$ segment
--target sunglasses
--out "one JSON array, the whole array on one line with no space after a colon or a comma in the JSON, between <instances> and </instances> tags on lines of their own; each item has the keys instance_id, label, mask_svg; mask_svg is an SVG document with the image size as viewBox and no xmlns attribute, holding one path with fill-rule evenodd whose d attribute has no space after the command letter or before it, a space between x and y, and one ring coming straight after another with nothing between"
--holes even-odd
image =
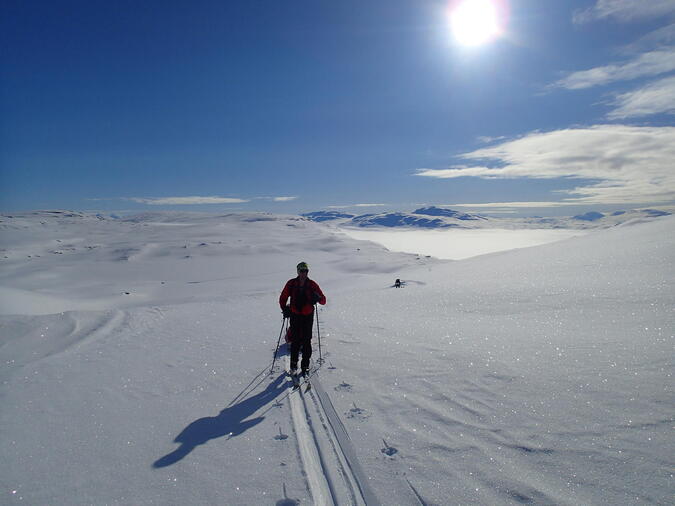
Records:
<instances>
[{"instance_id":1,"label":"sunglasses","mask_svg":"<svg viewBox=\"0 0 675 506\"><path fill-rule=\"evenodd\" d=\"M308 269L302 269L298 270L298 272L303 273L308 273Z\"/></svg>"}]
</instances>

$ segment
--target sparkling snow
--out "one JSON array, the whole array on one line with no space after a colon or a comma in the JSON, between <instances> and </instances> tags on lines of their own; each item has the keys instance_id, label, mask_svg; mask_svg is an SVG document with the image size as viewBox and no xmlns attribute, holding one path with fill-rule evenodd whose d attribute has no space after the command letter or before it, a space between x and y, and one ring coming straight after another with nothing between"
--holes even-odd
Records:
<instances>
[{"instance_id":1,"label":"sparkling snow","mask_svg":"<svg viewBox=\"0 0 675 506\"><path fill-rule=\"evenodd\" d=\"M35 213L0 216L0 429L0 504L312 504L319 493L314 482L327 480L328 494L370 504L671 504L674 463L675 217L591 232L542 245L454 261L389 251L374 242L358 241L333 228L294 217L259 214L208 215L158 212L120 221L76 213ZM323 363L311 393L291 392L281 366L268 375L282 322L276 299L298 261L306 260L329 301L319 312ZM321 464L306 468L303 447L313 443ZM278 364L285 365L288 355L282 346ZM397 277L405 283L401 290L391 287Z\"/></svg>"}]
</instances>

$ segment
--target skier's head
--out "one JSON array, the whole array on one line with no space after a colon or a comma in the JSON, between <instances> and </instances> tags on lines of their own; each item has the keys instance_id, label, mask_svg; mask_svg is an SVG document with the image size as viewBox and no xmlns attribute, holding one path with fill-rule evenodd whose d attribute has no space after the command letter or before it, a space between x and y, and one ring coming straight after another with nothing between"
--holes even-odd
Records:
<instances>
[{"instance_id":1,"label":"skier's head","mask_svg":"<svg viewBox=\"0 0 675 506\"><path fill-rule=\"evenodd\" d=\"M307 263L303 261L303 262L298 263L296 267L298 274L304 273L307 274L309 270L309 267Z\"/></svg>"}]
</instances>

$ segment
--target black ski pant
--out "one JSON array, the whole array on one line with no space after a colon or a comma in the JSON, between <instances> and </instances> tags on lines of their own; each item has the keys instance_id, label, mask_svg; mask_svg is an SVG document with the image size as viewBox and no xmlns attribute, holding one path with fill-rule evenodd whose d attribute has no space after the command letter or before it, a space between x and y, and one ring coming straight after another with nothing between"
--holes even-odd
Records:
<instances>
[{"instance_id":1,"label":"black ski pant","mask_svg":"<svg viewBox=\"0 0 675 506\"><path fill-rule=\"evenodd\" d=\"M306 315L302 315L293 313L290 318L291 336L291 354L290 363L291 369L297 368L297 364L300 352L302 352L301 369L305 370L309 368L310 359L312 354L312 348L311 344L314 314Z\"/></svg>"}]
</instances>

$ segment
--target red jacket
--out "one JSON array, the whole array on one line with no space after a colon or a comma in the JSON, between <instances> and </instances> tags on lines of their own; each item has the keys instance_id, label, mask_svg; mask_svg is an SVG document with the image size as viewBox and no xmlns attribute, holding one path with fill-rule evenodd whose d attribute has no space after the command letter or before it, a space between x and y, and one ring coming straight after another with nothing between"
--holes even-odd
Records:
<instances>
[{"instance_id":1,"label":"red jacket","mask_svg":"<svg viewBox=\"0 0 675 506\"><path fill-rule=\"evenodd\" d=\"M291 311L296 314L309 315L313 313L313 301L314 295L318 296L318 302L322 305L326 305L326 298L317 283L308 278L302 287L299 285L298 278L293 278L288 281L281 293L279 300L280 307L283 309L286 305L289 297L291 298Z\"/></svg>"}]
</instances>

